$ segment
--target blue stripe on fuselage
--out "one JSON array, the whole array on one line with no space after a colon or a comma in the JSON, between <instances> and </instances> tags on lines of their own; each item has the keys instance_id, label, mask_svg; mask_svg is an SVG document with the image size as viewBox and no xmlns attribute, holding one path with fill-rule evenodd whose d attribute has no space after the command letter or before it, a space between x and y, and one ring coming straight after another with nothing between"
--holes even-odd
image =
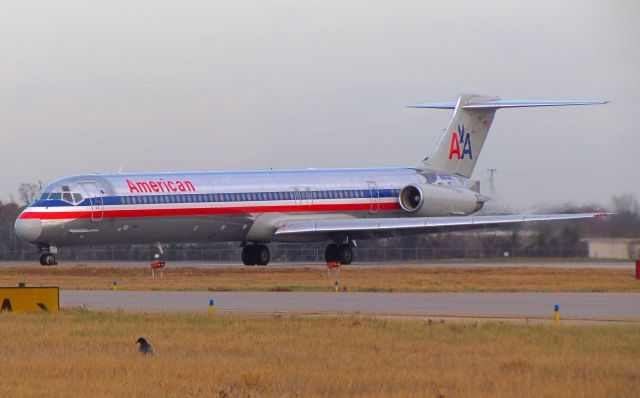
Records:
<instances>
[{"instance_id":1,"label":"blue stripe on fuselage","mask_svg":"<svg viewBox=\"0 0 640 398\"><path fill-rule=\"evenodd\" d=\"M100 198L105 206L128 205L158 204L193 203L217 203L240 202L285 201L296 200L300 201L315 200L371 199L375 197L384 198L396 197L400 194L398 189L378 189L378 196L374 196L369 189L357 190L295 191L261 192L210 193L201 193L157 194L114 196L106 196ZM82 206L92 206L91 200L87 198L77 204L68 203L62 200L37 200L28 207L59 207ZM148 198L158 198L162 197L164 201L149 200ZM146 203L142 198L147 198Z\"/></svg>"}]
</instances>

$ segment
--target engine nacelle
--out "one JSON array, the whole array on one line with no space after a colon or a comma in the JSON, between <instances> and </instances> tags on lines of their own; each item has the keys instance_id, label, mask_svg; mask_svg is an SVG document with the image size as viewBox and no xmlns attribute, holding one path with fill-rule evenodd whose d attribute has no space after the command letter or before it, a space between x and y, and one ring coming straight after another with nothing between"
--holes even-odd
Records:
<instances>
[{"instance_id":1,"label":"engine nacelle","mask_svg":"<svg viewBox=\"0 0 640 398\"><path fill-rule=\"evenodd\" d=\"M406 186L400 191L399 198L399 202L402 209L416 217L437 216L466 215L473 213L481 209L483 205L484 198L476 193L468 189L453 187L447 187L425 184L412 184Z\"/></svg>"}]
</instances>

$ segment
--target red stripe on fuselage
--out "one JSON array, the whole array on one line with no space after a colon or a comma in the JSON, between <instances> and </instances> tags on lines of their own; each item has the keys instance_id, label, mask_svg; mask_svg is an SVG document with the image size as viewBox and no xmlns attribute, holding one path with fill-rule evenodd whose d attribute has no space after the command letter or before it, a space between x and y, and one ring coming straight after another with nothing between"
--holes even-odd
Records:
<instances>
[{"instance_id":1,"label":"red stripe on fuselage","mask_svg":"<svg viewBox=\"0 0 640 398\"><path fill-rule=\"evenodd\" d=\"M325 204L309 205L287 206L258 206L236 207L198 208L163 208L145 209L90 211L92 210L60 212L33 212L25 211L20 216L21 219L77 219L92 218L92 213L99 217L101 212L103 218L160 217L214 215L257 213L284 212L320 212L343 211L369 211L372 207L372 203L358 203L356 204ZM399 209L398 203L380 203L378 210L394 210ZM375 203L373 205L374 210L378 207Z\"/></svg>"}]
</instances>

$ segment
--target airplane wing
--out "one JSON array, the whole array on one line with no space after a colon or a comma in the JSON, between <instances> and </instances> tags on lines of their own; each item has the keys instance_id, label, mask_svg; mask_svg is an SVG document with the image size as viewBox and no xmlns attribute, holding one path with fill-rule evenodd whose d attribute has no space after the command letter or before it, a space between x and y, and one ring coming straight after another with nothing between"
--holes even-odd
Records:
<instances>
[{"instance_id":1,"label":"airplane wing","mask_svg":"<svg viewBox=\"0 0 640 398\"><path fill-rule=\"evenodd\" d=\"M390 236L411 233L420 233L454 231L495 227L508 224L543 221L581 219L592 218L608 215L612 213L578 213L574 214L511 215L468 216L440 217L398 218L340 219L297 220L284 222L277 227L275 234L281 236L299 234L319 234L348 233L352 236Z\"/></svg>"}]
</instances>

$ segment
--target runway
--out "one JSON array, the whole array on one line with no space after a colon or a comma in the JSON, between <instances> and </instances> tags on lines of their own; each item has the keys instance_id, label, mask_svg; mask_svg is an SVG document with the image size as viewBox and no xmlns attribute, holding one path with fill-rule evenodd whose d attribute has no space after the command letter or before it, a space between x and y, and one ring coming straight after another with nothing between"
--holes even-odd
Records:
<instances>
[{"instance_id":1,"label":"runway","mask_svg":"<svg viewBox=\"0 0 640 398\"><path fill-rule=\"evenodd\" d=\"M502 260L491 259L487 260L457 260L445 261L441 260L405 261L357 262L344 267L362 268L371 267L534 267L557 268L596 268L629 269L634 268L635 264L631 261L578 260L574 261L551 261L535 259L511 260ZM145 261L125 261L121 262L115 261L62 261L59 266L69 266L82 265L112 267L141 268L148 268L150 263ZM179 261L169 261L166 268L182 268L186 267L207 268L217 268L244 267L240 264L227 262ZM303 267L325 267L323 263L313 262L272 262L268 267L290 268ZM0 261L0 267L19 266L37 266L37 262L25 261Z\"/></svg>"},{"instance_id":2,"label":"runway","mask_svg":"<svg viewBox=\"0 0 640 398\"><path fill-rule=\"evenodd\" d=\"M310 293L288 292L168 292L64 290L60 292L60 307L81 307L104 310L126 310L164 312L186 312L207 313L210 298L214 298L216 311L229 312L270 314L275 313L327 313L424 316L481 317L496 318L551 318L555 304L559 305L563 319L596 320L627 320L640 321L640 293Z\"/></svg>"}]
</instances>

